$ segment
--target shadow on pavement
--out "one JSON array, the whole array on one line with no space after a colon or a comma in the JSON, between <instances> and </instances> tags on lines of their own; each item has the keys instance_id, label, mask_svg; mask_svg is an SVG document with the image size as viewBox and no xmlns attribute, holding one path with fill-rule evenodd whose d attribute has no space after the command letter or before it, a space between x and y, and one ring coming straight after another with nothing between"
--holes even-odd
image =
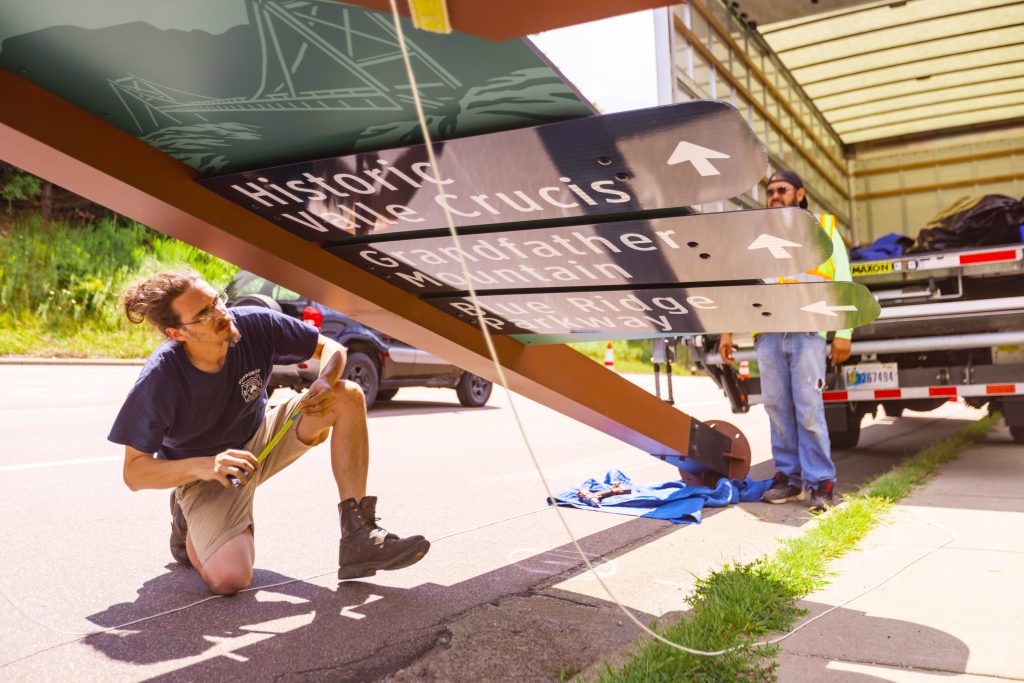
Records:
<instances>
[{"instance_id":1,"label":"shadow on pavement","mask_svg":"<svg viewBox=\"0 0 1024 683\"><path fill-rule=\"evenodd\" d=\"M501 568L448 587L428 582L406 590L353 580L329 587L258 569L252 584L263 588L177 610L209 596L195 572L178 568L143 583L134 602L116 604L87 618L105 629L142 620L111 632L89 636L83 641L109 659L137 665L136 673L147 680L297 680L310 681L371 680L400 669L435 647L444 647L451 635L446 622L476 608L490 608L509 598L529 596L536 587L577 570L581 562L570 544L541 553L524 556ZM581 540L581 546L598 565L629 549L677 529L676 525L638 518ZM594 643L618 647L631 641L636 632L613 621L603 641L567 631L565 647L596 659L602 655ZM558 666L531 654L532 663L517 665L531 680L545 680ZM512 627L491 646L516 651L517 642L529 639L531 633ZM476 654L485 664L497 655L483 648ZM569 606L592 614L595 608L580 602ZM639 613L640 619L649 623L653 617ZM334 584L332 576L323 581Z\"/></svg>"},{"instance_id":2,"label":"shadow on pavement","mask_svg":"<svg viewBox=\"0 0 1024 683\"><path fill-rule=\"evenodd\" d=\"M348 666L353 655L362 674L372 674L376 668L371 660L360 668L357 659L372 655L373 648L354 647L368 632L379 631L381 636L400 634L406 658L433 644L434 633L428 630L419 635L408 630L420 625L405 623L397 629L387 626L394 616L415 603L415 592L358 582L346 582L333 589L258 569L253 584L269 586L227 598L216 598L197 605L179 592L184 583L201 582L194 571L176 570L149 580L139 590L136 602L118 604L87 618L106 628L167 611L167 603L192 606L110 632L87 637L84 642L111 659L151 668L138 670L153 680L264 680L277 677L283 672L310 672L322 667ZM395 663L384 657L381 662Z\"/></svg>"},{"instance_id":3,"label":"shadow on pavement","mask_svg":"<svg viewBox=\"0 0 1024 683\"><path fill-rule=\"evenodd\" d=\"M116 604L88 618L104 628L146 619L115 631L87 637L84 642L111 660L132 663L139 677L161 680L371 680L425 659L424 655L449 649L452 635L449 625L481 610L496 609L510 599L537 599L536 591L578 571L580 563L570 543L542 553L536 553L453 585L423 583L405 590L366 582L345 582L335 587L332 577L322 580L327 586L258 569L253 584L265 588L175 611L208 595L195 572L176 569L143 583L134 602ZM870 638L869 646L879 651L943 652L965 667L969 648L949 634L908 622L873 618L852 610L839 610L826 618L829 646L817 648L841 660L855 638ZM529 680L558 680L554 665L528 648L531 633L504 623L498 610L493 641L473 645L465 656L475 659L474 675L507 661ZM840 480L852 488L896 464L897 458L911 454L901 446L909 429L890 439L887 424L865 426L864 449L837 453ZM604 629L603 651L593 651L597 638L575 629L548 633L552 653L573 647L582 654L579 661L597 661L614 649L608 638L617 638L623 647L636 635L602 611L609 606L603 601L579 596L571 608L582 610ZM605 562L678 529L670 523L638 518L580 539L588 556ZM809 519L806 510L797 505L744 504L744 509L766 521L799 526ZM859 677L836 679L826 659L798 657L811 670L805 680L872 681L875 677L845 672ZM818 623L784 643L795 653ZM957 423L934 431L934 441L961 430L965 423ZM754 476L766 478L771 474L770 462L755 467ZM645 624L654 620L651 615L637 614ZM936 422L924 418L922 429Z\"/></svg>"},{"instance_id":4,"label":"shadow on pavement","mask_svg":"<svg viewBox=\"0 0 1024 683\"><path fill-rule=\"evenodd\" d=\"M825 683L868 683L898 680L887 675L886 667L901 669L913 668L925 670L928 676L953 676L965 672L971 649L960 639L944 631L909 621L872 616L854 609L840 608L779 644L784 649L777 659L781 663L779 680L810 681ZM831 606L818 603L802 602L801 606L810 611L796 625L826 610ZM879 676L868 673L869 669L878 669Z\"/></svg>"},{"instance_id":5,"label":"shadow on pavement","mask_svg":"<svg viewBox=\"0 0 1024 683\"><path fill-rule=\"evenodd\" d=\"M837 472L837 502L843 495L855 492L876 477L890 470L926 447L962 430L973 421L947 418L940 423L931 417L916 417L912 415L898 419L882 418L863 427L859 447L852 449L834 450L833 457ZM800 527L812 517L805 507L805 502L795 501L779 505L756 503L744 503L742 508L764 522ZM753 465L749 476L753 479L768 479L774 475L774 465L770 460ZM705 518L721 513L725 508L707 508L704 514ZM921 439L923 430L931 430L927 439Z\"/></svg>"}]
</instances>

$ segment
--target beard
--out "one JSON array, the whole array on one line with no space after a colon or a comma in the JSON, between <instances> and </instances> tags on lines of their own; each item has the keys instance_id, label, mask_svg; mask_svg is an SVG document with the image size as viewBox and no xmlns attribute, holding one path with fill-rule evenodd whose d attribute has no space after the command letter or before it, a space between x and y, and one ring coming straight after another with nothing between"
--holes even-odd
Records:
<instances>
[{"instance_id":1,"label":"beard","mask_svg":"<svg viewBox=\"0 0 1024 683\"><path fill-rule=\"evenodd\" d=\"M230 331L229 336L227 342L229 347L233 347L238 344L242 337L240 330L231 322L229 327Z\"/></svg>"},{"instance_id":2,"label":"beard","mask_svg":"<svg viewBox=\"0 0 1024 683\"><path fill-rule=\"evenodd\" d=\"M242 336L240 331L235 324L233 318L229 318L224 321L224 328L220 331L226 331L227 335L225 340L229 347L234 347L241 340Z\"/></svg>"}]
</instances>

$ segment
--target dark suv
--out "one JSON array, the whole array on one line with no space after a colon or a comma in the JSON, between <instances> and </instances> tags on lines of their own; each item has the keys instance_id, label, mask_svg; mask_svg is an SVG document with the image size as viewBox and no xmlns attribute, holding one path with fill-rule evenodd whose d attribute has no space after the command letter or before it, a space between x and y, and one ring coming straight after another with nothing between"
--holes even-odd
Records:
<instances>
[{"instance_id":1,"label":"dark suv","mask_svg":"<svg viewBox=\"0 0 1024 683\"><path fill-rule=\"evenodd\" d=\"M317 327L323 335L334 339L345 346L348 352L343 377L359 384L365 394L368 408L376 401L387 401L394 397L400 388L413 386L454 388L461 404L468 407L481 407L488 401L492 388L491 382L458 368L435 356L404 343L294 292L247 271L240 271L226 288L229 306L256 305L283 312ZM319 365L316 360L297 365L275 366L270 379L270 391L280 387L288 387L298 391L304 389L319 375Z\"/></svg>"}]
</instances>

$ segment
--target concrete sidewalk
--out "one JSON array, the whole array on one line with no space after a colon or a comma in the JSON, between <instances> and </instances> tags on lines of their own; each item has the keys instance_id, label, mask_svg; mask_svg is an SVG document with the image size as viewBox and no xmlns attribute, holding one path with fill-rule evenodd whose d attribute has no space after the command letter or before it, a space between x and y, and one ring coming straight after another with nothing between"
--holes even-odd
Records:
<instances>
[{"instance_id":1,"label":"concrete sidewalk","mask_svg":"<svg viewBox=\"0 0 1024 683\"><path fill-rule=\"evenodd\" d=\"M847 604L812 623L781 643L779 681L862 683L869 681L915 682L939 679L957 681L1024 680L1024 588L1024 448L1013 443L1005 427L994 428L986 441L971 448L961 458L942 467L937 476L898 505L882 525L871 532L856 550L832 564L833 582L826 589L808 596L801 604L810 612L801 622L860 595Z\"/></svg>"},{"instance_id":2,"label":"concrete sidewalk","mask_svg":"<svg viewBox=\"0 0 1024 683\"><path fill-rule=\"evenodd\" d=\"M1001 426L900 504L853 552L831 565L833 584L802 602L809 612L797 625L856 596L852 601L784 640L777 679L784 683L832 683L1024 680L1024 649L1017 646L1024 629L1024 488L1024 449L1012 443L1007 428ZM535 662L550 653L571 652L587 663L581 642L616 652L611 661L634 649L607 647L630 639L637 631L609 604L607 594L586 571L523 595L489 604L484 612L471 611L448 624L451 639L387 680L393 682L431 680L484 681L498 660ZM803 533L814 521L800 504L776 506L746 504L713 510L701 525L676 528L623 553L601 558L598 572L622 603L646 619L652 616L669 621L681 616L685 596L692 591L696 579L728 563L747 562L776 549L779 539ZM916 432L895 431L897 425L881 422L867 430L862 450L837 454L842 491L850 492L896 462L892 455L914 442L914 453L925 445ZM950 419L927 423L930 443L963 430L967 423ZM581 678L589 681L604 668L607 655L584 667ZM757 477L770 474L769 462L758 466ZM565 561L575 553L566 545L558 558ZM520 633L534 634L526 643ZM511 651L503 643L517 643Z\"/></svg>"}]
</instances>

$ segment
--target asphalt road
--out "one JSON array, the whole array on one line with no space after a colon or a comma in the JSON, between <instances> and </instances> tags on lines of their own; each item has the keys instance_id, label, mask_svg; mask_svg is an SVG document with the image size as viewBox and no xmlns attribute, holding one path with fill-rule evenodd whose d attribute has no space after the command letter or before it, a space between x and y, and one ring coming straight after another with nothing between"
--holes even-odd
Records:
<instances>
[{"instance_id":1,"label":"asphalt road","mask_svg":"<svg viewBox=\"0 0 1024 683\"><path fill-rule=\"evenodd\" d=\"M121 448L106 441L105 435L138 367L0 366L0 674L0 680L374 680L556 680L631 641L636 632L583 567L556 512L545 505L546 494L506 395L499 388L485 409L463 409L449 389L403 389L393 401L370 412L371 456L369 493L380 496L381 525L400 534L423 533L433 542L429 556L411 568L341 585L336 581L338 521L326 446L318 447L260 491L256 503L257 588L230 599L212 599L195 573L172 564L167 547L167 491L130 492L120 480ZM809 519L800 507L751 504L709 512L701 526L689 526L574 510L565 511L564 520L620 600L644 621L679 610L694 573L771 549L777 538L798 530ZM614 439L518 397L515 411L552 490L563 489L617 467L640 483L677 478L675 469ZM866 422L858 451L836 454L842 490L848 490L926 444L958 430L981 413L951 403L936 414ZM704 378L676 377L677 407L700 419L721 418L737 424L752 442L755 477L771 476L767 418L758 406L746 415L732 415L717 389ZM649 554L680 539L704 543L696 557L675 559ZM633 378L653 390L651 376Z\"/></svg>"}]
</instances>

